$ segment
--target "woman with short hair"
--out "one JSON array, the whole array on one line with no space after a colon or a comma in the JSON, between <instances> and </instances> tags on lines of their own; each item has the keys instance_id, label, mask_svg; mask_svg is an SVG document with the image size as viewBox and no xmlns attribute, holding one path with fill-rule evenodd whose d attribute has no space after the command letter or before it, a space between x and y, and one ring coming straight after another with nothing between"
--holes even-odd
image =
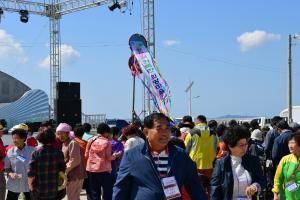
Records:
<instances>
[{"instance_id":1,"label":"woman with short hair","mask_svg":"<svg viewBox=\"0 0 300 200\"><path fill-rule=\"evenodd\" d=\"M65 177L64 173L66 168L66 165L64 161L64 156L62 152L54 147L53 145L55 138L55 134L53 129L49 127L44 127L39 129L39 132L37 136L37 140L42 144L32 155L32 158L29 164L28 177L28 181L29 189L34 200L37 199L58 200L62 199L65 195L65 190L59 191L59 177Z\"/></svg>"},{"instance_id":2,"label":"woman with short hair","mask_svg":"<svg viewBox=\"0 0 300 200\"><path fill-rule=\"evenodd\" d=\"M35 149L29 146L25 143L27 136L27 132L23 129L14 129L12 132L12 139L15 146L8 150L5 160L5 170L8 176L7 185L7 189L8 191L6 199L9 200L18 200L20 193L24 193L26 200L30 200L30 196L29 189L27 182L27 173L32 155L32 153Z\"/></svg>"},{"instance_id":3,"label":"woman with short hair","mask_svg":"<svg viewBox=\"0 0 300 200\"><path fill-rule=\"evenodd\" d=\"M274 194L274 200L284 199L287 200L296 200L300 199L300 143L300 132L297 132L290 135L288 142L288 146L291 154L285 156L281 159L276 171L276 173L274 179L274 185L272 191Z\"/></svg>"},{"instance_id":4,"label":"woman with short hair","mask_svg":"<svg viewBox=\"0 0 300 200\"><path fill-rule=\"evenodd\" d=\"M127 140L124 145L124 151L126 151L140 144L144 144L145 141L140 137L138 135L138 130L136 126L132 124L128 125L129 126L124 127L122 131L125 136L126 136Z\"/></svg>"},{"instance_id":5,"label":"woman with short hair","mask_svg":"<svg viewBox=\"0 0 300 200\"><path fill-rule=\"evenodd\" d=\"M258 158L250 155L246 154L248 145L248 131L238 126L234 126L226 131L223 137L223 141L227 146L229 151L228 155L221 159L216 161L216 166L215 166L211 182L211 200L233 200L239 199L239 200L252 198L265 187L265 181L261 167Z\"/></svg>"},{"instance_id":6,"label":"woman with short hair","mask_svg":"<svg viewBox=\"0 0 300 200\"><path fill-rule=\"evenodd\" d=\"M121 154L121 152L112 154L112 146L110 138L111 133L110 132L110 127L105 123L100 123L97 128L97 135L90 139L89 139L85 153L85 157L87 160L86 170L88 175L88 182L87 191L88 199L93 200L100 200L101 192L101 187L103 190L103 200L111 200L112 196L113 180L111 174L112 169L111 165L111 161L117 159Z\"/></svg>"}]
</instances>

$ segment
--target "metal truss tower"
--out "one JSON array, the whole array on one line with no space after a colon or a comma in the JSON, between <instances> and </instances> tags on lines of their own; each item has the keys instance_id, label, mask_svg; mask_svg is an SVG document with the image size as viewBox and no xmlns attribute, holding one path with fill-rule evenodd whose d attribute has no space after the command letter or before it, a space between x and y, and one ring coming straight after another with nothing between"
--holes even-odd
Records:
<instances>
[{"instance_id":1,"label":"metal truss tower","mask_svg":"<svg viewBox=\"0 0 300 200\"><path fill-rule=\"evenodd\" d=\"M148 42L148 47L149 51L155 59L155 26L154 4L154 0L143 0L143 19L142 28L143 34ZM147 113L148 116L151 112L151 107L150 96L148 92L147 92L144 87L144 118Z\"/></svg>"},{"instance_id":2,"label":"metal truss tower","mask_svg":"<svg viewBox=\"0 0 300 200\"><path fill-rule=\"evenodd\" d=\"M0 0L0 7L3 11L14 12L18 13L22 10L26 10L30 14L34 14L44 16L49 18L50 22L50 85L50 108L51 118L55 117L54 116L54 100L56 97L56 83L61 80L61 51L60 28L60 20L63 15L71 13L78 11L85 10L90 8L104 5L110 3L115 3L115 0L66 0L61 2L60 0L49 0L49 3L43 3L31 1L9 0Z\"/></svg>"},{"instance_id":3,"label":"metal truss tower","mask_svg":"<svg viewBox=\"0 0 300 200\"><path fill-rule=\"evenodd\" d=\"M54 99L57 98L56 83L61 81L61 50L60 29L60 23L61 15L56 15L55 12L59 8L57 7L52 7L54 8L50 9L53 13L51 13L49 17L50 27L50 80L50 104L53 110L55 106ZM50 5L60 5L58 4L60 0L49 0ZM50 118L54 118L54 111L55 113L54 109L53 112L50 112Z\"/></svg>"}]
</instances>

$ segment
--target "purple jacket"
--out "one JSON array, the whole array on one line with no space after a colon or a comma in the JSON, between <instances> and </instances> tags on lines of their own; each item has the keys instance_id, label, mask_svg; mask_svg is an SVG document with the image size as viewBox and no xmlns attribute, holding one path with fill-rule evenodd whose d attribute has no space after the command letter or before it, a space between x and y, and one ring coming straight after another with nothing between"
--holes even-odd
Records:
<instances>
[{"instance_id":1,"label":"purple jacket","mask_svg":"<svg viewBox=\"0 0 300 200\"><path fill-rule=\"evenodd\" d=\"M124 147L122 143L119 141L115 139L113 139L112 142L112 153L118 152L121 151L123 156L124 151ZM114 178L118 177L117 176L117 172L118 172L121 161L121 159L117 159L112 161L112 171L111 173Z\"/></svg>"}]
</instances>

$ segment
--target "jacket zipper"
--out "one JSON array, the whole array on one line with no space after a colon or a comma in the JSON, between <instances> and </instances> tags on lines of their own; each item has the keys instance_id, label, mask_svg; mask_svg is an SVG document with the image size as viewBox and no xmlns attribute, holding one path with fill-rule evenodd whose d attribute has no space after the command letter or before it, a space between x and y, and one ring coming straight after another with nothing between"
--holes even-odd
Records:
<instances>
[{"instance_id":1,"label":"jacket zipper","mask_svg":"<svg viewBox=\"0 0 300 200\"><path fill-rule=\"evenodd\" d=\"M151 159L151 157L150 159L147 155L143 155L150 161L152 169L155 171L155 174L158 179L158 180L161 184L162 186L161 180L160 182L160 177L158 173L156 168L154 167L153 162Z\"/></svg>"},{"instance_id":2,"label":"jacket zipper","mask_svg":"<svg viewBox=\"0 0 300 200\"><path fill-rule=\"evenodd\" d=\"M170 168L169 166L167 173L169 176L169 173L173 165L174 158L177 156L178 152L177 151L171 159L173 160L170 160L170 166L169 164Z\"/></svg>"}]
</instances>

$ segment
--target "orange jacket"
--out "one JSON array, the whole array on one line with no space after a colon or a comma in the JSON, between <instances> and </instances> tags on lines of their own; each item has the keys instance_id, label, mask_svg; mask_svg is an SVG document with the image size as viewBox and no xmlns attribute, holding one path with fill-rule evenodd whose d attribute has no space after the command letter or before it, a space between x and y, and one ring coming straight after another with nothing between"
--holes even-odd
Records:
<instances>
[{"instance_id":1,"label":"orange jacket","mask_svg":"<svg viewBox=\"0 0 300 200\"><path fill-rule=\"evenodd\" d=\"M82 138L75 137L74 139L80 146L80 150L84 158L84 167L86 167L87 159L84 155L85 155L86 145L87 147L87 142L81 139Z\"/></svg>"},{"instance_id":2,"label":"orange jacket","mask_svg":"<svg viewBox=\"0 0 300 200\"><path fill-rule=\"evenodd\" d=\"M216 157L217 161L218 160L224 157L228 154L229 151L227 146L224 142L220 142L219 145L219 151Z\"/></svg>"}]
</instances>

